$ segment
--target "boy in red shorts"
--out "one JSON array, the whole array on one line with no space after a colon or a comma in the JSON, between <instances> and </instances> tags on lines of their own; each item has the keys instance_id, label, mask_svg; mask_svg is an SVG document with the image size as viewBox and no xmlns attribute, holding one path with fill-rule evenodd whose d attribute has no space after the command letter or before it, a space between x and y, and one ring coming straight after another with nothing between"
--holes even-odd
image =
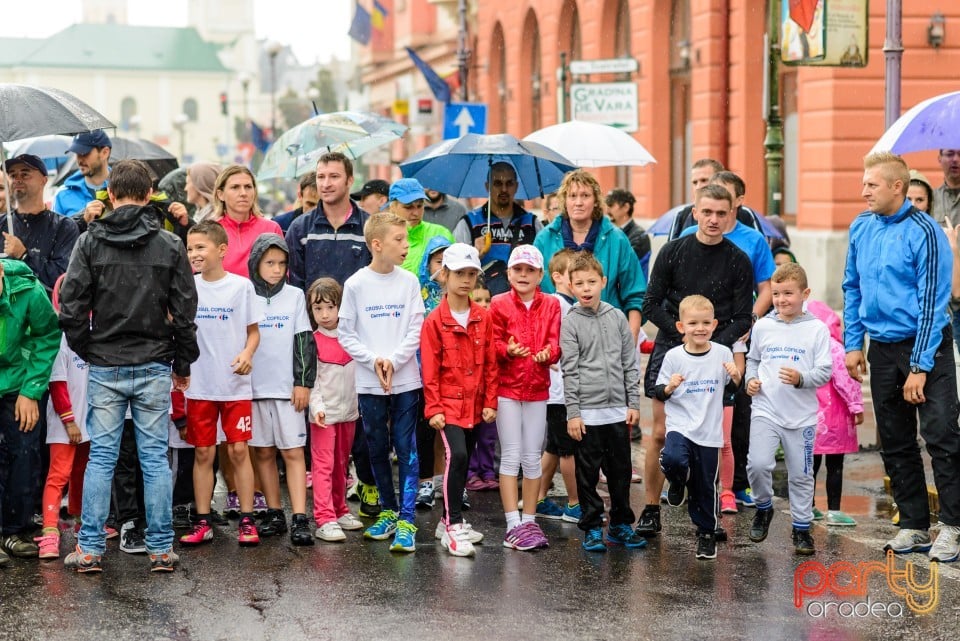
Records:
<instances>
[{"instance_id":1,"label":"boy in red shorts","mask_svg":"<svg viewBox=\"0 0 960 641\"><path fill-rule=\"evenodd\" d=\"M250 376L253 356L259 344L258 323L263 314L252 283L248 279L226 272L222 265L228 242L225 230L216 221L204 221L190 230L187 239L187 255L194 271L198 297L196 321L200 356L192 367L192 384L185 392L187 403L186 441L195 447L195 460L193 472L196 514L192 530L180 538L181 543L194 545L212 540L213 536L210 508L214 485L213 464L216 451L218 419L221 423L234 473L241 510L238 539L239 545L258 545L259 537L253 514L254 479L247 443L252 437L252 385Z\"/></svg>"}]
</instances>

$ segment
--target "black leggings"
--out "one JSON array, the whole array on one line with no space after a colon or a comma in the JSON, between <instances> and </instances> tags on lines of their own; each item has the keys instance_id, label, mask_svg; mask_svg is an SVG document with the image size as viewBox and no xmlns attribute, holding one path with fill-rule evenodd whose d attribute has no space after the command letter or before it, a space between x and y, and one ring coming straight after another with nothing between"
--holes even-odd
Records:
<instances>
[{"instance_id":1,"label":"black leggings","mask_svg":"<svg viewBox=\"0 0 960 641\"><path fill-rule=\"evenodd\" d=\"M828 510L833 511L839 511L840 507L842 492L844 454L828 454L826 455L814 455L813 459L814 463L814 480L816 484L816 478L821 465L822 459L826 457L826 467L827 471L826 484Z\"/></svg>"},{"instance_id":2,"label":"black leggings","mask_svg":"<svg viewBox=\"0 0 960 641\"><path fill-rule=\"evenodd\" d=\"M443 483L443 494L445 521L448 525L462 523L462 498L466 480L469 461L476 443L476 437L473 429L465 429L458 426L447 424L443 429L441 436L445 448L447 459Z\"/></svg>"}]
</instances>

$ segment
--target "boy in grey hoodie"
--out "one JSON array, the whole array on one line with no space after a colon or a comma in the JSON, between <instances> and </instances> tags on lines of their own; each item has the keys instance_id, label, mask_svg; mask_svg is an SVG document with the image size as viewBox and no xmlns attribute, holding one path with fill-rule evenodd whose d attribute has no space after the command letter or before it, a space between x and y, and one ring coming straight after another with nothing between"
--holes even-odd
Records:
<instances>
[{"instance_id":1,"label":"boy in grey hoodie","mask_svg":"<svg viewBox=\"0 0 960 641\"><path fill-rule=\"evenodd\" d=\"M582 547L587 551L602 552L606 550L601 528L603 502L596 490L601 465L607 475L611 504L607 541L631 548L643 548L647 542L631 528L634 518L629 495L631 482L630 429L639 420L640 378L634 340L625 316L621 311L600 300L606 281L601 264L591 253L581 252L572 258L568 271L572 290L579 302L569 312L561 327L561 358L569 435L579 443L576 452L576 481L583 515L577 526L586 533Z\"/></svg>"}]
</instances>

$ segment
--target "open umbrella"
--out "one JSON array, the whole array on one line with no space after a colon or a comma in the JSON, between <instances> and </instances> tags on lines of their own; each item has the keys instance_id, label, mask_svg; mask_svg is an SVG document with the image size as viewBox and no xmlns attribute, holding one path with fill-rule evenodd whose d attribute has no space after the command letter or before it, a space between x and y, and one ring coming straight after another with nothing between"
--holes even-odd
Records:
<instances>
[{"instance_id":1,"label":"open umbrella","mask_svg":"<svg viewBox=\"0 0 960 641\"><path fill-rule=\"evenodd\" d=\"M607 125L575 120L545 127L530 134L522 140L539 143L556 151L580 167L633 166L642 166L656 162L653 156L629 134L620 129Z\"/></svg>"},{"instance_id":2,"label":"open umbrella","mask_svg":"<svg viewBox=\"0 0 960 641\"><path fill-rule=\"evenodd\" d=\"M68 136L56 135L48 135L26 140L15 146L12 155L18 155L26 153L38 156L43 160L49 170L56 171L69 160L65 155L72 139Z\"/></svg>"},{"instance_id":3,"label":"open umbrella","mask_svg":"<svg viewBox=\"0 0 960 641\"><path fill-rule=\"evenodd\" d=\"M319 157L326 152L340 152L355 160L367 152L400 139L407 130L406 126L375 113L367 112L342 111L316 115L284 133L268 148L257 174L258 180L277 178L295 178L313 169Z\"/></svg>"},{"instance_id":4,"label":"open umbrella","mask_svg":"<svg viewBox=\"0 0 960 641\"><path fill-rule=\"evenodd\" d=\"M111 165L121 160L139 160L144 162L154 174L154 179L158 180L177 168L179 164L176 156L152 141L136 138L129 138L113 137L111 141L113 146L111 151L110 160Z\"/></svg>"},{"instance_id":5,"label":"open umbrella","mask_svg":"<svg viewBox=\"0 0 960 641\"><path fill-rule=\"evenodd\" d=\"M960 90L932 97L914 106L897 119L887 130L873 147L870 152L889 151L897 154L942 149L960 149Z\"/></svg>"},{"instance_id":6,"label":"open umbrella","mask_svg":"<svg viewBox=\"0 0 960 641\"><path fill-rule=\"evenodd\" d=\"M655 235L669 235L676 216L687 208L690 204L684 204L672 208L658 218L647 230L648 234ZM775 239L781 239L785 236L767 220L766 216L755 210L751 210L756 214L761 226L762 232L766 238Z\"/></svg>"},{"instance_id":7,"label":"open umbrella","mask_svg":"<svg viewBox=\"0 0 960 641\"><path fill-rule=\"evenodd\" d=\"M91 107L70 94L57 89L12 83L0 83L0 143L52 134L71 135L92 130L115 127L116 126ZM11 212L9 183L6 187L7 211ZM0 165L5 161L4 146L0 144ZM7 215L8 229L12 233L12 216Z\"/></svg>"}]
</instances>

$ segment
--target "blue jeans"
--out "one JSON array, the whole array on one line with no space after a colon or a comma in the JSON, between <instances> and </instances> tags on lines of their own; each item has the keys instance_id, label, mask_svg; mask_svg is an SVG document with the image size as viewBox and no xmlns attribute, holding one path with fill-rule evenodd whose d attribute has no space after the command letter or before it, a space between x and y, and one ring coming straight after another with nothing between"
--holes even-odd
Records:
<instances>
[{"instance_id":1,"label":"blue jeans","mask_svg":"<svg viewBox=\"0 0 960 641\"><path fill-rule=\"evenodd\" d=\"M102 554L106 546L104 527L109 512L112 480L118 457L126 409L130 406L135 429L137 448L143 475L146 523L145 540L148 553L158 553L171 551L174 534L172 524L172 477L167 457L171 382L171 367L157 362L141 365L109 367L90 365L88 381L88 412L87 425L91 440L90 455L84 479L82 524L78 537L79 547L86 553Z\"/></svg>"},{"instance_id":2,"label":"blue jeans","mask_svg":"<svg viewBox=\"0 0 960 641\"><path fill-rule=\"evenodd\" d=\"M399 513L399 519L414 523L415 503L419 477L419 464L416 441L416 428L418 409L420 405L421 389L386 396L369 394L359 394L359 402L365 437L368 444L371 465L379 493L382 507ZM393 482L392 465L390 459L391 436L398 459L400 494L399 505Z\"/></svg>"}]
</instances>

